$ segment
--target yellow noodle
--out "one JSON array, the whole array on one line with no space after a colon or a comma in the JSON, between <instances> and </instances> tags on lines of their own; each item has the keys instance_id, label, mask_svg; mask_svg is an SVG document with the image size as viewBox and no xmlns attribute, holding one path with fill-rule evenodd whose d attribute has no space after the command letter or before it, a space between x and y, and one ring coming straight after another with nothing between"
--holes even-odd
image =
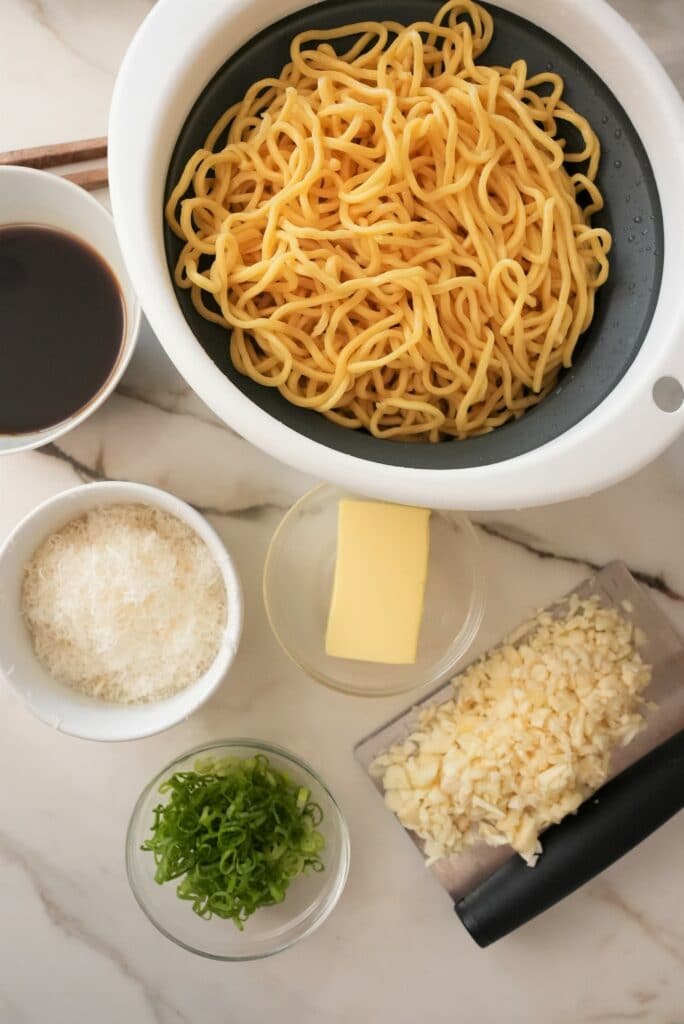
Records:
<instances>
[{"instance_id":1,"label":"yellow noodle","mask_svg":"<svg viewBox=\"0 0 684 1024\"><path fill-rule=\"evenodd\" d=\"M449 0L431 21L409 25L367 22L297 35L280 76L259 81L214 126L203 148L191 156L166 205L166 220L184 243L175 272L176 285L188 289L200 314L231 331L230 354L236 369L263 385L278 388L289 402L318 411L342 426L367 429L377 437L434 441L479 435L523 414L552 390L562 367L570 367L577 342L593 318L595 293L608 277L609 232L590 223L604 203L596 182L601 146L588 121L563 101L563 79L549 71L531 76L523 59L506 68L477 63L493 36L492 16L471 0ZM583 139L580 150L570 153L557 131L562 122L572 125ZM335 53L334 40L355 39L345 54ZM571 175L564 165L582 162L587 168Z\"/></svg>"}]
</instances>

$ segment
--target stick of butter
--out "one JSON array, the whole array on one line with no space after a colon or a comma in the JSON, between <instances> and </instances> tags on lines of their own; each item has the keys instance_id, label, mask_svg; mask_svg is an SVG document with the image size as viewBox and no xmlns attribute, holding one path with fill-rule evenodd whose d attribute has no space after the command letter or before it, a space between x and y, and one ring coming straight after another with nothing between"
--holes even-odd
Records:
<instances>
[{"instance_id":1,"label":"stick of butter","mask_svg":"<svg viewBox=\"0 0 684 1024\"><path fill-rule=\"evenodd\" d=\"M331 656L392 664L415 664L422 615L429 551L429 510L377 502L344 499L339 502L337 551L332 598L326 636L326 653Z\"/></svg>"}]
</instances>

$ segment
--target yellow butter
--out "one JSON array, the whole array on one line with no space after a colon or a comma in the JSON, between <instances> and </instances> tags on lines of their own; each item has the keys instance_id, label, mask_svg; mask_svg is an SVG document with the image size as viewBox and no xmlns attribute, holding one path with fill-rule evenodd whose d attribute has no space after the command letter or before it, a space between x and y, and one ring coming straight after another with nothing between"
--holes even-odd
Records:
<instances>
[{"instance_id":1,"label":"yellow butter","mask_svg":"<svg viewBox=\"0 0 684 1024\"><path fill-rule=\"evenodd\" d=\"M345 499L339 502L337 552L332 598L326 636L326 653L331 656L392 664L411 664L415 662L422 616L429 550L429 510L375 502Z\"/></svg>"}]
</instances>

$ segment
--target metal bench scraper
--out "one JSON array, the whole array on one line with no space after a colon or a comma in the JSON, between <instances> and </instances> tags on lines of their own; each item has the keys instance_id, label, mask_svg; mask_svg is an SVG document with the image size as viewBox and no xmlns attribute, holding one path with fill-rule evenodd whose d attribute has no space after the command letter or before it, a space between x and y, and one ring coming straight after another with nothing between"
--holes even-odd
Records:
<instances>
[{"instance_id":1,"label":"metal bench scraper","mask_svg":"<svg viewBox=\"0 0 684 1024\"><path fill-rule=\"evenodd\" d=\"M531 869L507 847L492 848L483 843L431 865L433 871L454 902L457 913L475 940L483 947L499 939L555 903L603 870L684 807L684 643L644 587L636 581L623 563L612 563L572 591L583 597L598 596L604 605L614 605L646 633L646 643L639 651L653 669L652 680L643 696L657 706L645 708L646 727L628 746L614 751L610 779L572 815L543 832L542 840L544 851L536 867ZM410 734L422 707L447 700L453 695L453 684L447 683L358 744L354 754L366 771L378 755ZM568 595L548 609L561 615ZM382 794L382 781L371 776L375 788ZM422 843L413 833L408 833L420 850Z\"/></svg>"}]
</instances>

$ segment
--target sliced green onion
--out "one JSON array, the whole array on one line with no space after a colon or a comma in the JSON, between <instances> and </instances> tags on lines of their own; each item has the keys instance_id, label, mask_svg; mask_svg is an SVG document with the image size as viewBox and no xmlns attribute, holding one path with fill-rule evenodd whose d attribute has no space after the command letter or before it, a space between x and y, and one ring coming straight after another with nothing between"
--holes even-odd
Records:
<instances>
[{"instance_id":1,"label":"sliced green onion","mask_svg":"<svg viewBox=\"0 0 684 1024\"><path fill-rule=\"evenodd\" d=\"M207 920L214 916L232 920L239 930L257 909L284 901L289 885L304 873L325 870L320 855L326 843L318 828L324 815L319 805L312 800L310 790L294 782L286 773L272 766L265 754L247 758L204 758L196 762L193 771L177 772L158 787L161 794L170 794L167 802L154 807L150 836L140 849L154 853L155 879L160 885L180 878L176 891L179 898L192 902L193 911Z\"/></svg>"}]
</instances>

